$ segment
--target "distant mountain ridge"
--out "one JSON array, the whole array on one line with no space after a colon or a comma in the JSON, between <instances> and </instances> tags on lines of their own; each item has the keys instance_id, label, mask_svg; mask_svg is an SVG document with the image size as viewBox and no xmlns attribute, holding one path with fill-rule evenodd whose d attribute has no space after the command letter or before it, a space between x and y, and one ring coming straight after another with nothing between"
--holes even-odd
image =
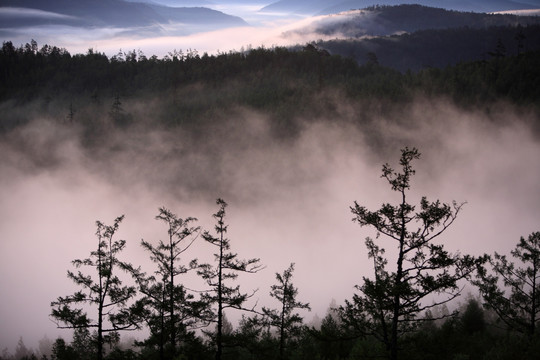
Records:
<instances>
[{"instance_id":1,"label":"distant mountain ridge","mask_svg":"<svg viewBox=\"0 0 540 360\"><path fill-rule=\"evenodd\" d=\"M248 25L245 21L239 17L225 14L222 12L203 7L169 7L157 4L119 0L58 0L52 1L30 0L0 0L0 10L10 9L11 16L0 15L3 27L21 27L47 24L89 27L95 26L128 27L150 26L158 24L179 23L190 25L202 25L212 28ZM33 12L31 10L39 10L43 13Z\"/></svg>"},{"instance_id":2,"label":"distant mountain ridge","mask_svg":"<svg viewBox=\"0 0 540 360\"><path fill-rule=\"evenodd\" d=\"M425 67L441 68L461 62L488 59L501 45L508 54L516 55L521 51L540 50L540 17L477 13L452 11L416 5L400 5L398 6L382 6L328 16L310 25L309 29L297 29L299 33L310 31L314 32L314 37L334 39L317 42L318 47L331 53L353 58L360 64L376 59L379 64L402 71L419 70Z\"/></svg>"},{"instance_id":3,"label":"distant mountain ridge","mask_svg":"<svg viewBox=\"0 0 540 360\"><path fill-rule=\"evenodd\" d=\"M417 5L400 5L396 6L377 6L361 10L345 12L325 17L310 25L310 30L319 35L357 38L365 35L374 36L383 36L429 29L442 29L466 27L471 28L485 28L493 26L511 26L535 24L540 24L540 18L536 16L521 16L506 14L492 14L454 11ZM307 31L306 29L298 29L300 33Z\"/></svg>"},{"instance_id":4,"label":"distant mountain ridge","mask_svg":"<svg viewBox=\"0 0 540 360\"><path fill-rule=\"evenodd\" d=\"M467 1L461 0L418 0L414 1L386 0L371 1L367 0L316 0L312 1L308 0L280 0L261 9L264 12L274 12L293 13L307 15L324 15L337 13L354 9L360 9L377 5L388 5L417 4L432 7L443 8L449 10L481 12L492 12L510 10L535 9L540 7L540 0L521 0L517 1L509 0L494 0L490 1L476 0Z\"/></svg>"}]
</instances>

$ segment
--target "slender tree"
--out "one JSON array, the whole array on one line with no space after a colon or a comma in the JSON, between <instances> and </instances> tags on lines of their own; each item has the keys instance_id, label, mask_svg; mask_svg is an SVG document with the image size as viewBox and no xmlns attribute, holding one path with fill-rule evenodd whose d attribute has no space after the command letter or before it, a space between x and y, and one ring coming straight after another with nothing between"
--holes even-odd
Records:
<instances>
[{"instance_id":1,"label":"slender tree","mask_svg":"<svg viewBox=\"0 0 540 360\"><path fill-rule=\"evenodd\" d=\"M398 205L384 204L378 211L370 211L356 202L351 208L355 221L361 226L372 226L377 232L377 241L381 234L393 241L397 246L394 272L387 269L388 261L384 255L386 251L368 236L366 243L369 258L373 261L375 276L373 280L365 278L363 286L356 286L360 293L354 295L352 302L348 301L341 311L344 321L358 330L362 334L375 336L384 343L390 359L398 359L399 341L400 335L413 329L419 320L418 315L431 308L448 302L460 295L462 289L458 285L459 281L469 276L473 269L476 260L469 256L448 253L442 245L433 243L455 220L463 204L444 204L439 201L429 202L424 196L420 201L419 209L409 203L407 197L412 175L416 174L411 162L420 157L418 149L404 148L399 162L403 172L397 173L386 163L382 169L382 177L386 179L393 190L399 194L399 201ZM429 295L438 294L429 304L424 301Z\"/></svg>"},{"instance_id":2,"label":"slender tree","mask_svg":"<svg viewBox=\"0 0 540 360\"><path fill-rule=\"evenodd\" d=\"M214 253L215 265L207 264L200 265L198 272L207 283L210 289L203 294L203 299L210 304L217 304L217 313L214 317L214 321L217 322L215 338L216 348L215 359L220 360L223 352L223 339L224 309L231 308L241 310L250 310L243 307L246 300L253 296L256 290L250 294L241 292L239 285L229 285L228 282L236 279L239 273L254 273L262 269L262 265L260 265L260 259L256 258L245 260L239 260L236 253L230 252L230 241L226 236L228 227L225 223L225 219L227 203L221 199L217 199L218 210L213 216L217 222L215 226L215 236L206 230L203 234L203 239L216 248L218 252Z\"/></svg>"},{"instance_id":3,"label":"slender tree","mask_svg":"<svg viewBox=\"0 0 540 360\"><path fill-rule=\"evenodd\" d=\"M141 246L150 253L151 260L156 263L158 268L152 276L140 273L135 273L140 292L145 296L141 300L141 307L145 309L145 318L153 335L156 339L159 347L160 359L165 359L165 343L170 344L170 352L167 356L172 358L176 355L178 343L188 330L198 323L207 310L201 301L196 301L194 296L178 281L178 277L196 268L196 260L191 260L188 264L182 263L182 257L198 237L200 232L200 227L192 225L198 220L191 217L182 219L168 209L160 208L156 219L165 223L167 227L167 241L160 240L157 247L142 239Z\"/></svg>"},{"instance_id":4,"label":"slender tree","mask_svg":"<svg viewBox=\"0 0 540 360\"><path fill-rule=\"evenodd\" d=\"M506 257L495 252L493 257L489 257L490 273L485 266L479 266L476 278L473 282L479 289L483 298L485 306L495 311L498 316L508 327L531 337L537 332L537 325L540 318L540 232L534 232L526 238L522 237L511 254L519 264L517 265Z\"/></svg>"},{"instance_id":5,"label":"slender tree","mask_svg":"<svg viewBox=\"0 0 540 360\"><path fill-rule=\"evenodd\" d=\"M123 286L121 280L117 275L117 270L125 270L132 269L131 265L119 260L117 255L125 248L125 240L113 240L114 236L118 229L120 223L125 217L121 216L116 218L113 225L109 226L97 221L96 224L97 228L96 235L98 240L97 249L91 252L90 257L82 260L77 259L72 262L75 267L87 266L95 269L98 275L94 279L91 275L86 275L79 271L75 273L68 270L68 277L83 289L71 295L60 297L51 303L52 309L51 317L56 321L58 328L76 329L81 328L94 328L97 332L97 360L103 359L105 338L106 334L123 330L134 330L139 328L138 317L134 308L128 304L136 294L135 286ZM85 308L75 306L89 305L97 312L97 319L91 319L87 314Z\"/></svg>"},{"instance_id":6,"label":"slender tree","mask_svg":"<svg viewBox=\"0 0 540 360\"><path fill-rule=\"evenodd\" d=\"M309 304L300 302L296 300L298 289L292 284L292 277L294 269L294 263L291 263L289 267L282 274L276 273L277 284L271 286L270 296L276 299L280 302L280 310L264 308L262 310L270 326L277 328L279 332L279 355L280 359L286 359L285 353L286 345L289 338L294 334L299 332L303 319L298 313L294 312L297 309L305 309L310 310Z\"/></svg>"}]
</instances>

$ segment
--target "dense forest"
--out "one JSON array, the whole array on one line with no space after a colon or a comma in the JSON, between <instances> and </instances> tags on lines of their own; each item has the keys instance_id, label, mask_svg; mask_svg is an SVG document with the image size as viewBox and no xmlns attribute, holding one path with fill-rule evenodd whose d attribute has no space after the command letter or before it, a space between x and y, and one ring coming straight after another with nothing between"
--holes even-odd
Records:
<instances>
[{"instance_id":1,"label":"dense forest","mask_svg":"<svg viewBox=\"0 0 540 360\"><path fill-rule=\"evenodd\" d=\"M214 229L202 229L192 217L183 218L162 207L155 218L164 225L165 240L155 244L142 240L140 244L156 267L152 269L138 268L122 257L126 241L115 238L124 216L117 217L112 224L96 222L96 248L89 254L73 254L73 267L67 270L76 291L51 300L51 318L73 335L72 341L56 338L49 353L33 353L20 342L14 356L4 351L0 359L256 359L532 359L540 350L537 325L540 308L540 233L524 234L511 253L474 256L446 251L438 238L460 215L462 204L426 200L412 201L407 197L420 153L416 148L403 148L395 169L385 163L381 178L403 201L371 211L358 201L351 208L354 223L376 230L378 238L365 240L372 276L362 278L343 306L331 305L319 324L305 320L305 311L311 307L294 282L295 263L275 273L275 284L268 290L276 308L246 306L254 292L235 281L240 273L251 277L264 266L258 258L243 259L228 236L227 202L217 199ZM419 99L427 101L444 99L464 111L478 111L494 121L502 121L495 113L502 106L510 105L519 113L527 114L536 137L540 132L540 51L520 46L519 37L512 52L503 37L496 40L482 61L463 62L451 66L404 70L385 66L378 61L382 53L369 52L364 61L335 54L331 42L310 43L298 48L253 48L211 55L193 50L173 50L162 59L134 49L109 57L90 48L86 54L72 54L53 45L38 45L34 40L20 47L5 41L0 51L0 140L6 138L38 117L57 122L60 126L80 128L85 151L98 158L103 148L117 149L110 134L130 133L132 129L162 128L172 131L182 129L194 142L220 130L225 115L244 108L266 114L274 138L285 143L299 134L304 123L333 118L334 123L351 122L372 134L370 146L383 149L386 138L374 130L377 119L371 114L384 114L397 123L403 110ZM212 246L214 263L201 263L189 256L192 242L201 240ZM129 344L122 340L132 329L146 329L148 338ZM396 256L385 254L381 240L385 237L395 240L399 250ZM205 283L205 291L192 288L182 277L189 272ZM244 316L236 327L227 320L226 309L243 310ZM359 104L353 117L342 119L341 102ZM480 297L461 297L464 282L478 290ZM36 155L35 166L52 167L55 159ZM539 32L532 26L525 31Z\"/></svg>"},{"instance_id":2,"label":"dense forest","mask_svg":"<svg viewBox=\"0 0 540 360\"><path fill-rule=\"evenodd\" d=\"M381 103L388 105L380 107L389 112L420 97L437 98L446 97L462 107L489 107L503 100L537 112L540 91L538 87L540 52L517 48L515 52L509 52L502 41L495 41L485 60L458 64L442 68L430 67L417 71L402 72L380 65L376 54L369 53L364 64L358 64L354 59L330 54L326 49L310 43L297 51L285 48L259 48L213 55L200 54L195 50L173 50L161 60L155 56L148 57L140 51L121 52L110 58L91 49L85 54L72 55L64 49L49 45L39 46L35 41L19 47L5 41L0 52L1 81L0 98L4 107L39 101L41 114L81 123L89 130L99 127L100 123L86 116L89 108L99 109L119 126L129 126L133 119L121 106L123 102L151 97L163 99L153 116L153 123L168 126L180 126L194 129L203 128L221 113L239 107L247 107L269 113L274 120L275 131L293 135L297 117L317 118L317 114L333 111L330 101L313 101L331 91L338 94L340 98L379 107ZM4 112L1 131L7 131L26 121L14 112Z\"/></svg>"}]
</instances>

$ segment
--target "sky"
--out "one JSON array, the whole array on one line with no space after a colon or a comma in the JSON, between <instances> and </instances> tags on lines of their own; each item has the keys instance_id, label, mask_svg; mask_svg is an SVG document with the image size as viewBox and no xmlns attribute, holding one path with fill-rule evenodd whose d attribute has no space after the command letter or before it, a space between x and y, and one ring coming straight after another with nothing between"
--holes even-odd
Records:
<instances>
[{"instance_id":1,"label":"sky","mask_svg":"<svg viewBox=\"0 0 540 360\"><path fill-rule=\"evenodd\" d=\"M307 41L318 40L320 36L313 39L295 37L288 32L294 29L306 26L321 17L305 17L301 16L259 12L262 6L256 2L252 4L215 4L212 8L230 15L239 16L247 22L248 26L234 27L212 31L198 30L187 28L182 24L160 24L158 31L156 27L146 28L128 28L108 27L94 28L90 31L86 28L63 25L36 26L6 29L0 28L0 37L5 41L11 41L17 46L27 43L32 39L36 40L40 46L47 44L66 48L71 54L84 53L91 48L96 51L112 56L121 51L141 50L148 56L155 55L161 58L174 49L179 50L195 49L200 53L215 54L219 52L239 51L243 48L263 46L267 47L293 45ZM33 16L48 18L52 21L66 16L62 14L42 11L24 10L25 13L31 12ZM0 20L4 17L11 17L23 10L6 8L0 10Z\"/></svg>"},{"instance_id":2,"label":"sky","mask_svg":"<svg viewBox=\"0 0 540 360\"><path fill-rule=\"evenodd\" d=\"M77 19L61 13L37 10L14 8L0 8L0 40L5 41L12 41L16 47L28 43L32 39L36 40L39 46L47 44L65 48L72 54L85 53L90 49L111 56L124 52L141 50L147 57L155 55L161 58L174 50L196 49L199 53L215 54L220 52L237 51L248 48L296 45L326 39L324 35L311 33L309 25L322 19L330 22L333 16L311 16L294 14L276 13L260 11L264 6L270 3L259 0L234 2L236 1L217 1L208 7L226 14L241 17L248 25L208 31L203 28L197 28L178 23L159 24L147 27L99 27L89 28L73 26ZM12 19L17 16L29 16L51 21L49 25L8 28L1 27L2 19ZM540 10L529 10L505 11L512 13L531 15L537 15ZM53 24L61 19L74 21L69 25ZM294 31L299 29L303 30L301 35ZM331 38L336 38L334 33Z\"/></svg>"},{"instance_id":3,"label":"sky","mask_svg":"<svg viewBox=\"0 0 540 360\"><path fill-rule=\"evenodd\" d=\"M410 198L418 200L424 195L433 200L466 202L454 225L441 238L449 250L476 255L496 251L508 254L520 238L540 229L540 188L540 142L528 126L534 115L505 106L495 109L490 119L478 111L461 111L444 100L428 102L420 99L402 113L400 124L379 114L370 114L376 118L377 131L384 135L386 147L374 149L369 134L352 125L362 106L334 100L346 122L335 122L321 116L321 121L306 123L296 139L278 142L271 134L267 116L242 108L238 114L225 114L227 127L201 144L158 129L134 129L130 136L117 137L115 152L105 147L99 157L91 157L81 144L80 129L64 127L44 117L30 105L22 109L8 103L0 104L0 112L17 111L33 120L0 140L0 290L0 351L7 346L12 352L20 336L28 347L36 348L40 338L70 337L68 330L59 330L49 318L50 302L78 290L65 276L72 260L87 257L95 244L96 219L110 225L116 216L126 214L117 236L128 241L124 259L142 267L150 266L147 255L139 245L141 239L155 243L165 236L166 229L154 219L162 205L182 217L195 216L203 228L212 229L217 197L222 197L229 203L227 218L232 248L243 258L260 258L265 270L239 279L244 291L259 289L254 298L260 306L276 306L268 296L276 272L283 272L293 261L296 265L293 280L299 290L298 300L311 303L312 312L303 314L308 323L315 315L323 318L333 298L339 304L352 297L355 285L372 275L363 240L375 233L352 222L350 207L356 201L374 211L384 202L399 201L380 175L383 162L396 166L402 146L417 146L422 154L412 186ZM57 29L46 35L73 53L84 52L90 47L113 55L119 50L142 49L145 53L161 55L173 49L196 49L200 52L239 50L241 46L274 45L299 42L300 38L284 39L282 33L315 20L266 18L250 29L239 28L179 37L136 39L115 35L117 30L103 29L90 34ZM191 257L211 260L211 249L199 239L193 246ZM144 116L160 103L149 99L143 112L137 103L125 102L126 110ZM381 244L392 254L392 244L381 238ZM240 315L230 313L229 317L236 321Z\"/></svg>"}]
</instances>

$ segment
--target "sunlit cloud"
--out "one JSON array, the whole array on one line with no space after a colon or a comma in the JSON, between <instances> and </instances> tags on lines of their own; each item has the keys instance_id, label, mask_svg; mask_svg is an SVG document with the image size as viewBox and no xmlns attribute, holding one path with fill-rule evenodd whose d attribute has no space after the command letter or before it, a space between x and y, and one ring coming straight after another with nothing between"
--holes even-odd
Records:
<instances>
[{"instance_id":1,"label":"sunlit cloud","mask_svg":"<svg viewBox=\"0 0 540 360\"><path fill-rule=\"evenodd\" d=\"M161 58L174 49L195 49L200 53L215 54L219 52L238 51L243 48L256 47L290 46L325 39L325 36L312 32L321 21L338 21L326 16L303 18L295 17L291 18L259 16L253 25L213 30L209 30L207 26L199 28L191 24L173 23L160 24L144 27L122 28L114 27L84 28L75 26L59 25L49 25L4 29L0 34L4 39L19 45L34 39L41 45L46 44L64 47L72 53L84 53L90 48L104 53L110 56L117 54L119 49L139 49L147 55L155 55ZM338 36L333 33L332 38Z\"/></svg>"},{"instance_id":2,"label":"sunlit cloud","mask_svg":"<svg viewBox=\"0 0 540 360\"><path fill-rule=\"evenodd\" d=\"M493 12L493 14L510 14L522 16L540 16L540 9L523 9L521 10L509 10L503 11Z\"/></svg>"},{"instance_id":3,"label":"sunlit cloud","mask_svg":"<svg viewBox=\"0 0 540 360\"><path fill-rule=\"evenodd\" d=\"M15 44L29 41L29 33L40 44L48 44L64 47L72 53L84 53L90 48L111 56L116 54L119 49L139 49L148 55L164 56L174 49L195 49L200 53L215 54L219 52L238 51L242 48L255 47L291 46L317 40L320 36L316 37L308 31L296 32L295 29L304 28L317 18L291 22L287 22L274 27L238 27L178 36L164 35L171 32L182 32L182 24L157 25L143 29L139 28L99 28L90 30L65 26L52 26L36 27L14 30Z\"/></svg>"}]
</instances>

